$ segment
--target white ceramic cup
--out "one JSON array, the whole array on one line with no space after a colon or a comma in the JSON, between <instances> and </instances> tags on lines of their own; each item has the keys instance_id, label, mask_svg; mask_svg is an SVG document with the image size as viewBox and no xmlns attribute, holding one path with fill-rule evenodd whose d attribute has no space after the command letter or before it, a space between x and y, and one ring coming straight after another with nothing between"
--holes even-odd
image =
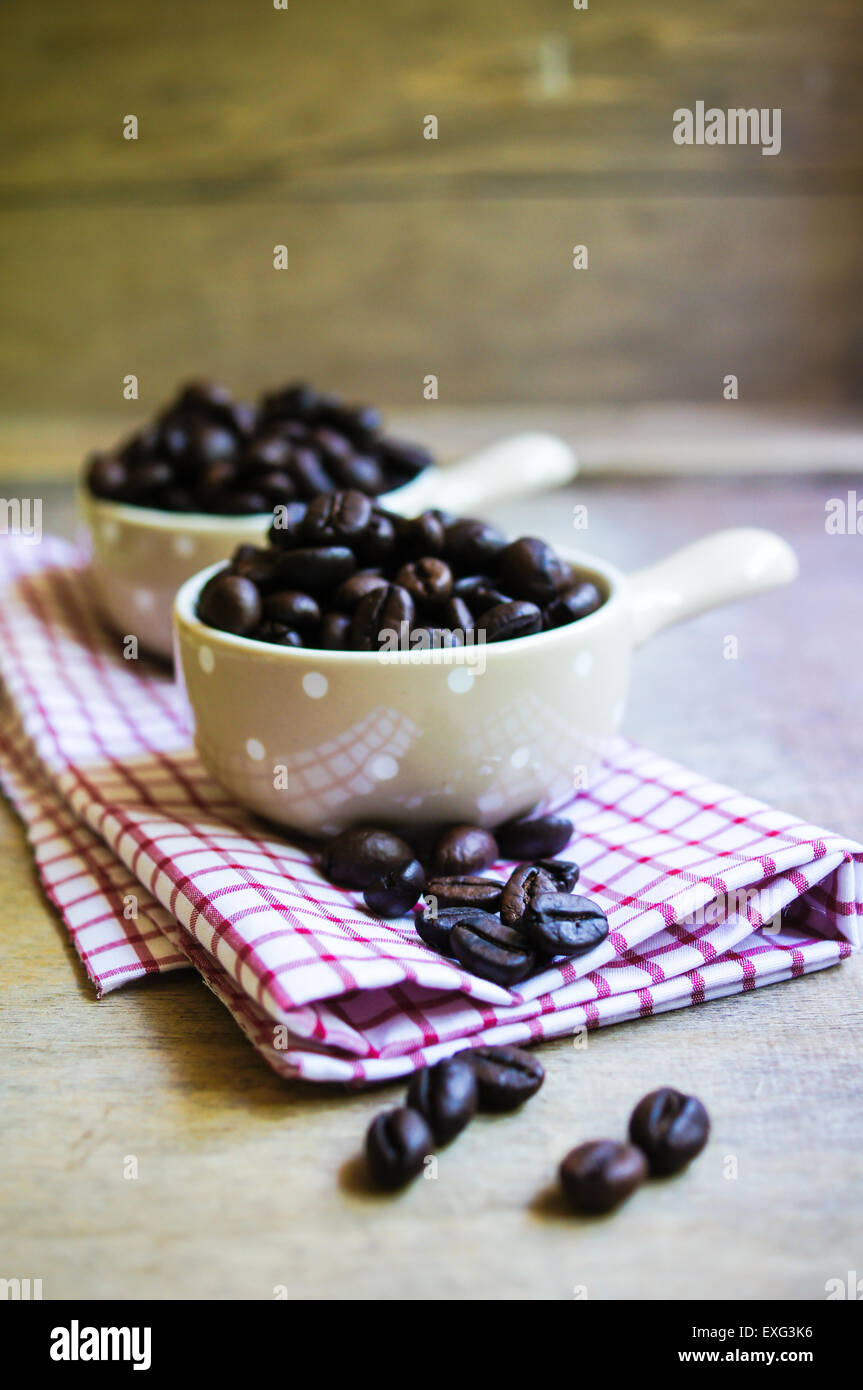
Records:
<instances>
[{"instance_id":1,"label":"white ceramic cup","mask_svg":"<svg viewBox=\"0 0 863 1390\"><path fill-rule=\"evenodd\" d=\"M314 835L331 834L354 824L427 825L467 822L491 827L538 806L555 804L588 782L622 723L633 649L666 626L714 606L791 581L797 573L796 556L784 540L768 531L747 528L717 532L628 578L606 562L569 552L565 556L590 574L608 596L601 608L576 623L534 636L469 648L387 654L284 648L214 630L196 618L197 598L215 565L183 584L175 603L177 654L194 719L196 747L205 766L238 802L274 822Z\"/></svg>"},{"instance_id":2,"label":"white ceramic cup","mask_svg":"<svg viewBox=\"0 0 863 1390\"><path fill-rule=\"evenodd\" d=\"M141 650L168 660L172 654L172 602L179 587L202 568L229 557L240 543L264 544L273 512L242 517L228 517L162 511L98 499L83 486L79 492L79 507L90 534L91 553L90 576L95 600L106 623L121 636L136 635ZM543 433L525 433L505 439L445 469L429 468L405 486L382 495L377 501L389 510L410 516L432 506L466 515L490 502L558 486L570 481L578 469L572 449L558 437Z\"/></svg>"}]
</instances>

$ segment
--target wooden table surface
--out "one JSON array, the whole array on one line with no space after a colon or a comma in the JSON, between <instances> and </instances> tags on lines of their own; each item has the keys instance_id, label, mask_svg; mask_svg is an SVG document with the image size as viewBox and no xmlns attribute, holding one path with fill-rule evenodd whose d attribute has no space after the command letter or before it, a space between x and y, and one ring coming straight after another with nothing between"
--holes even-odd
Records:
<instances>
[{"instance_id":1,"label":"wooden table surface","mask_svg":"<svg viewBox=\"0 0 863 1390\"><path fill-rule=\"evenodd\" d=\"M602 1030L580 1052L568 1040L542 1046L548 1081L534 1101L514 1117L481 1118L440 1158L439 1175L390 1200L366 1191L357 1157L369 1117L401 1094L398 1085L363 1094L284 1083L269 1071L193 971L148 981L96 1001L63 929L41 896L19 825L5 807L0 814L0 895L5 959L2 1277L42 1278L44 1298L270 1299L282 1287L290 1298L825 1298L825 1282L863 1268L863 1112L860 1077L861 961L737 998ZM579 541L631 569L715 526L757 523L781 530L800 552L801 578L793 589L727 608L662 636L639 656L627 728L631 734L709 774L854 838L863 835L860 614L863 597L863 537L826 535L824 501L847 491L845 481L776 479L591 481L566 494L501 507L497 517L511 528L569 540L572 502L588 503L589 528ZM585 1223L561 1211L550 1182L562 1153L584 1138L622 1134L630 1108L643 1092L665 1082L698 1092L713 1113L713 1140L693 1169L674 1181L645 1188L613 1219ZM46 528L68 529L68 495L46 491ZM738 637L739 659L723 659L723 637ZM138 1179L123 1177L129 1155L137 1158Z\"/></svg>"}]
</instances>

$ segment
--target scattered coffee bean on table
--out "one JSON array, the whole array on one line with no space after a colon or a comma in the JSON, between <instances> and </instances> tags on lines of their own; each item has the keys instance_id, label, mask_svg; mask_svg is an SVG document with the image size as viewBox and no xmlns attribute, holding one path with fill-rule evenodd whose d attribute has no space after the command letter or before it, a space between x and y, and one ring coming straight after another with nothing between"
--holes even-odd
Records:
<instances>
[{"instance_id":1,"label":"scattered coffee bean on table","mask_svg":"<svg viewBox=\"0 0 863 1390\"><path fill-rule=\"evenodd\" d=\"M438 910L455 907L475 907L488 912L495 912L499 907L504 886L501 882L475 875L463 874L462 875L434 876L426 880L425 897L434 899Z\"/></svg>"},{"instance_id":2,"label":"scattered coffee bean on table","mask_svg":"<svg viewBox=\"0 0 863 1390\"><path fill-rule=\"evenodd\" d=\"M416 905L425 888L425 876L421 864L414 859L407 863L387 871L367 885L364 891L364 901L369 910L382 918L395 918L403 915Z\"/></svg>"},{"instance_id":3,"label":"scattered coffee bean on table","mask_svg":"<svg viewBox=\"0 0 863 1390\"><path fill-rule=\"evenodd\" d=\"M648 1176L648 1162L640 1148L607 1139L585 1143L571 1150L560 1164L559 1175L564 1194L575 1210L583 1214L604 1214L618 1207Z\"/></svg>"},{"instance_id":4,"label":"scattered coffee bean on table","mask_svg":"<svg viewBox=\"0 0 863 1390\"><path fill-rule=\"evenodd\" d=\"M631 1141L644 1152L654 1175L671 1175L681 1170L703 1149L709 1136L710 1122L707 1111L700 1100L669 1087L663 1087L643 1097L634 1110L630 1121L629 1132Z\"/></svg>"},{"instance_id":5,"label":"scattered coffee bean on table","mask_svg":"<svg viewBox=\"0 0 863 1390\"><path fill-rule=\"evenodd\" d=\"M543 1083L545 1074L542 1064L534 1054L512 1046L489 1047L482 1046L457 1054L472 1065L477 1082L480 1109L495 1112L509 1111L521 1105L538 1091Z\"/></svg>"},{"instance_id":6,"label":"scattered coffee bean on table","mask_svg":"<svg viewBox=\"0 0 863 1390\"><path fill-rule=\"evenodd\" d=\"M468 1062L455 1055L416 1073L408 1086L407 1105L423 1114L438 1144L448 1143L467 1126L476 1111L478 1102L478 1089L475 1074Z\"/></svg>"},{"instance_id":7,"label":"scattered coffee bean on table","mask_svg":"<svg viewBox=\"0 0 863 1390\"><path fill-rule=\"evenodd\" d=\"M391 439L383 433L380 413L372 406L350 404L299 382L266 394L254 405L237 402L224 386L200 381L186 386L154 419L112 450L90 456L84 473L91 493L106 500L176 512L233 515L264 513L302 498L316 508L307 524L307 534L324 537L357 533L360 523L355 516L331 518L316 494L351 493L373 497L406 484L434 462L430 453L420 446ZM361 512L359 504L352 500L351 512Z\"/></svg>"},{"instance_id":8,"label":"scattered coffee bean on table","mask_svg":"<svg viewBox=\"0 0 863 1390\"><path fill-rule=\"evenodd\" d=\"M403 1186L421 1171L425 1157L433 1152L434 1139L427 1122L418 1111L407 1107L401 1107L382 1112L372 1122L366 1136L366 1158L371 1177L377 1186L390 1190Z\"/></svg>"},{"instance_id":9,"label":"scattered coffee bean on table","mask_svg":"<svg viewBox=\"0 0 863 1390\"><path fill-rule=\"evenodd\" d=\"M357 889L364 889L389 871L403 866L414 860L414 853L410 845L392 832L379 828L355 828L344 831L329 842L323 854L322 865L323 871L330 880L340 886Z\"/></svg>"},{"instance_id":10,"label":"scattered coffee bean on table","mask_svg":"<svg viewBox=\"0 0 863 1390\"><path fill-rule=\"evenodd\" d=\"M435 844L432 859L433 867L436 873L448 876L463 874L474 874L498 859L498 848L494 836L486 830L479 827L467 825L455 825L444 831Z\"/></svg>"},{"instance_id":11,"label":"scattered coffee bean on table","mask_svg":"<svg viewBox=\"0 0 863 1390\"><path fill-rule=\"evenodd\" d=\"M509 860L531 861L550 859L562 850L572 837L573 823L564 817L549 815L507 822L496 829L495 834L501 856Z\"/></svg>"},{"instance_id":12,"label":"scattered coffee bean on table","mask_svg":"<svg viewBox=\"0 0 863 1390\"><path fill-rule=\"evenodd\" d=\"M542 892L531 898L522 922L524 933L535 950L550 956L562 956L573 958L584 954L602 943L608 935L609 927L606 916L596 904L587 898L563 892Z\"/></svg>"},{"instance_id":13,"label":"scattered coffee bean on table","mask_svg":"<svg viewBox=\"0 0 863 1390\"><path fill-rule=\"evenodd\" d=\"M472 909L468 916L463 914L451 929L450 936L451 949L454 955L464 967L480 977L504 987L511 987L525 978L535 966L535 954L519 931L504 924L495 916Z\"/></svg>"},{"instance_id":14,"label":"scattered coffee bean on table","mask_svg":"<svg viewBox=\"0 0 863 1390\"><path fill-rule=\"evenodd\" d=\"M454 953L451 941L451 931L457 923L469 920L474 912L478 913L477 922L483 921L488 914L482 910L469 907L452 907L433 912L427 908L415 915L414 922L418 934L425 943L446 957L452 957Z\"/></svg>"},{"instance_id":15,"label":"scattered coffee bean on table","mask_svg":"<svg viewBox=\"0 0 863 1390\"><path fill-rule=\"evenodd\" d=\"M522 920L533 898L542 893L569 893L577 882L580 870L577 864L560 860L543 860L538 862L521 864L513 872L503 888L500 899L500 918L508 925L517 926Z\"/></svg>"},{"instance_id":16,"label":"scattered coffee bean on table","mask_svg":"<svg viewBox=\"0 0 863 1390\"><path fill-rule=\"evenodd\" d=\"M386 511L357 487L305 495L275 505L268 548L240 545L227 568L209 581L198 600L198 617L208 625L262 641L317 649L375 652L450 648L526 637L580 618L577 610L551 609L570 594L572 584L591 582L565 562L547 558L555 553L543 542L531 540L532 553L542 546L542 578L520 587L552 597L539 603L511 594L497 570L499 557L513 549L494 527L473 519L453 519L435 510L409 520ZM508 826L513 849L502 851L507 858L549 858L565 843L561 817L541 817ZM247 597L238 629L235 610L218 587L238 577L257 587L260 606L256 625L252 625ZM471 872L461 864L448 870L439 864L438 872ZM554 576L565 586L555 599Z\"/></svg>"}]
</instances>

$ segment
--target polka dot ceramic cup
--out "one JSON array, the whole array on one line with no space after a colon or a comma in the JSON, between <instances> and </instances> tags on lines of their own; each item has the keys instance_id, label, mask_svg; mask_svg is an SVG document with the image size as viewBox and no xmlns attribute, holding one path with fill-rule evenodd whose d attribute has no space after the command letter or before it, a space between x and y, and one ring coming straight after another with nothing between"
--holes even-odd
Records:
<instances>
[{"instance_id":1,"label":"polka dot ceramic cup","mask_svg":"<svg viewBox=\"0 0 863 1390\"><path fill-rule=\"evenodd\" d=\"M487 826L562 799L586 784L622 722L633 649L664 627L713 606L790 581L797 570L794 554L780 537L754 528L715 533L629 578L605 562L575 554L565 556L588 571L607 596L603 607L579 622L528 638L472 647L379 654L278 647L212 629L196 618L197 595L218 564L183 584L174 605L178 659L194 718L196 747L206 768L240 803L272 821L313 835L333 833L353 824L423 825L465 821Z\"/></svg>"},{"instance_id":2,"label":"polka dot ceramic cup","mask_svg":"<svg viewBox=\"0 0 863 1390\"><path fill-rule=\"evenodd\" d=\"M121 636L135 635L143 651L166 659L172 656L172 602L180 585L204 567L229 557L240 543L263 544L271 521L271 513L242 517L228 517L158 511L98 499L82 487L78 502L91 539L90 573L95 599L107 624ZM577 469L573 451L561 440L545 433L515 435L443 470L430 468L410 483L379 498L381 505L407 516L434 506L466 515L490 501L554 487L570 481Z\"/></svg>"}]
</instances>

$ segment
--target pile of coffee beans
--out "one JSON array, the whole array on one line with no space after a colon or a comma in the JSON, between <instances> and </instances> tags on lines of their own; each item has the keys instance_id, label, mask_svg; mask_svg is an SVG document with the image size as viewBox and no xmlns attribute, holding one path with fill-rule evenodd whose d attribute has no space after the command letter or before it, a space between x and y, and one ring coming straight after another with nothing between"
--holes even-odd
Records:
<instances>
[{"instance_id":1,"label":"pile of coffee beans","mask_svg":"<svg viewBox=\"0 0 863 1390\"><path fill-rule=\"evenodd\" d=\"M629 1126L629 1144L605 1138L581 1144L569 1152L560 1164L559 1175L564 1194L572 1207L581 1214L604 1214L616 1208L650 1176L667 1176L681 1171L706 1145L710 1127L709 1115L700 1100L668 1087L663 1087L643 1097L632 1113Z\"/></svg>"},{"instance_id":2,"label":"pile of coffee beans","mask_svg":"<svg viewBox=\"0 0 863 1390\"><path fill-rule=\"evenodd\" d=\"M499 1112L513 1110L538 1091L544 1079L544 1068L534 1055L514 1047L480 1047L463 1051L415 1074L409 1085L405 1105L382 1112L373 1120L366 1137L366 1162L374 1185L388 1191L400 1188L416 1176L435 1147L451 1142L467 1125L478 1110Z\"/></svg>"},{"instance_id":3,"label":"pile of coffee beans","mask_svg":"<svg viewBox=\"0 0 863 1390\"><path fill-rule=\"evenodd\" d=\"M207 625L239 635L284 646L366 651L443 647L524 637L576 621L600 607L604 597L592 579L559 557L546 542L526 536L512 541L490 523L431 510L409 520L386 511L357 489L318 494L311 502L297 500L275 510L268 548L239 546L227 568L210 578L199 596L198 615Z\"/></svg>"},{"instance_id":4,"label":"pile of coffee beans","mask_svg":"<svg viewBox=\"0 0 863 1390\"><path fill-rule=\"evenodd\" d=\"M553 858L572 836L572 823L564 817L546 816L513 821L499 827L495 834L479 826L450 825L420 848L384 828L364 827L347 830L329 842L322 859L323 873L339 886L362 890L367 908L385 919L404 915L422 899L424 905L415 918L416 930L425 943L479 977L510 988L556 957L575 958L595 948L608 936L608 922L600 907L588 898L572 893L580 873L577 864ZM516 859L527 850L541 856L519 864L506 881L483 877L481 871L500 858Z\"/></svg>"},{"instance_id":5,"label":"pile of coffee beans","mask_svg":"<svg viewBox=\"0 0 863 1390\"><path fill-rule=\"evenodd\" d=\"M300 382L266 394L255 405L236 401L226 387L210 382L189 383L153 420L112 450L92 455L86 465L86 480L91 491L100 498L175 512L238 515L265 513L294 500L348 488L373 497L407 483L434 461L424 447L391 439L383 433L380 413L372 406L347 403L338 396L319 392Z\"/></svg>"}]
</instances>

